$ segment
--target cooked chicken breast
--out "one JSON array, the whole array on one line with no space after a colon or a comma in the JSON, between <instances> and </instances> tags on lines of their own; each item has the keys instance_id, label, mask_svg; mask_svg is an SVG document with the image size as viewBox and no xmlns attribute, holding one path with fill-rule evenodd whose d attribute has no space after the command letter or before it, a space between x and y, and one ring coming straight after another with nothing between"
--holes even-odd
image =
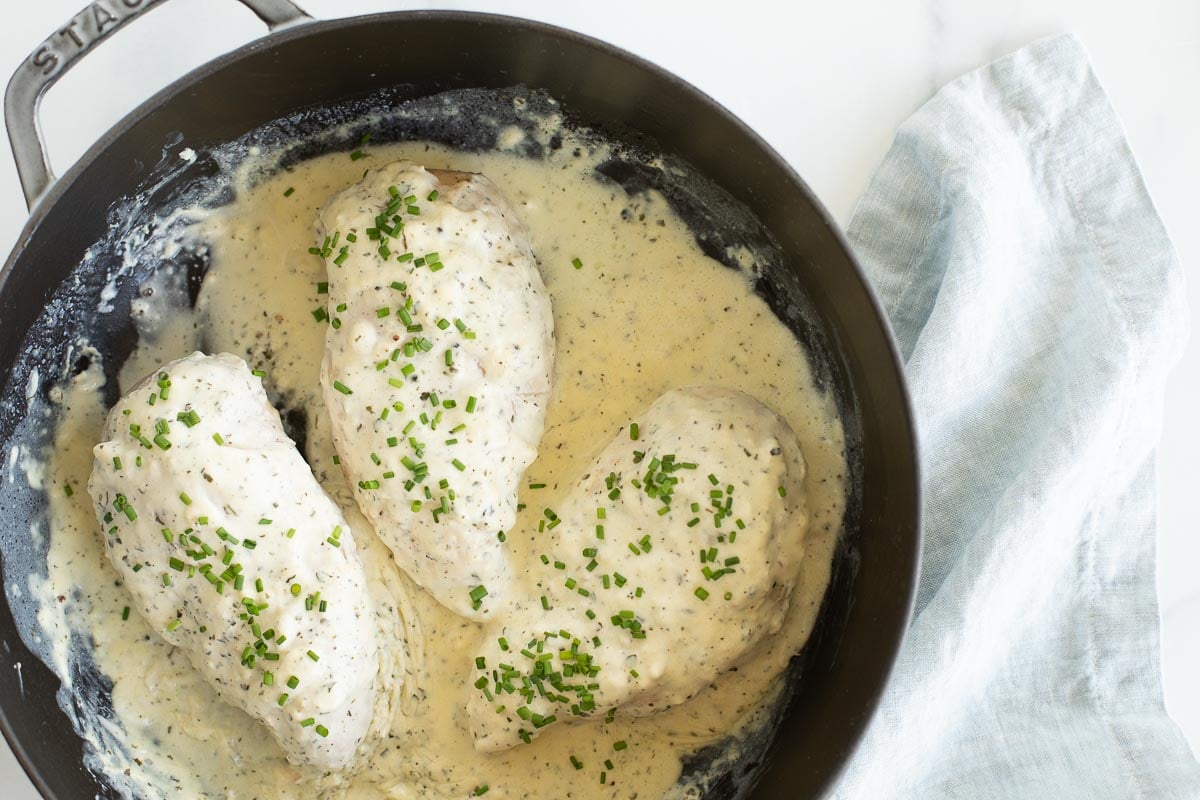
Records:
<instances>
[{"instance_id":1,"label":"cooked chicken breast","mask_svg":"<svg viewBox=\"0 0 1200 800\"><path fill-rule=\"evenodd\" d=\"M340 462L355 491L359 506L405 571L444 605L467 617L484 618L500 599L511 595L514 572L498 535L514 524L519 478L536 455L550 389L554 346L550 303L523 227L496 187L485 176L427 170L408 162L395 162L372 172L330 201L317 220L328 269L328 330L321 378Z\"/></svg>"},{"instance_id":2,"label":"cooked chicken breast","mask_svg":"<svg viewBox=\"0 0 1200 800\"><path fill-rule=\"evenodd\" d=\"M784 421L751 396L723 388L688 388L666 393L605 448L554 515L559 520L536 578L540 593L508 619L485 628L468 712L477 750L496 751L529 741L550 724L615 713L644 716L687 701L781 627L803 556L808 521L804 462L796 436Z\"/></svg>"},{"instance_id":3,"label":"cooked chicken breast","mask_svg":"<svg viewBox=\"0 0 1200 800\"><path fill-rule=\"evenodd\" d=\"M97 445L89 489L102 528L107 552L133 597L133 604L159 636L182 650L223 699L261 721L277 740L290 761L333 771L350 765L370 726L377 691L378 647L363 568L353 534L337 506L324 493L284 430L259 381L239 357L196 353L166 365L131 390L109 413L103 441Z\"/></svg>"}]
</instances>

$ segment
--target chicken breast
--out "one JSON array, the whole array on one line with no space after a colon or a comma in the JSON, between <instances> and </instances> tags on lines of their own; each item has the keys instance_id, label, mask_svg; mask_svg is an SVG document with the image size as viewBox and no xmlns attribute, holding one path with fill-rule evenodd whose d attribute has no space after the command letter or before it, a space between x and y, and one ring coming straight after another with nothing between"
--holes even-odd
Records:
<instances>
[{"instance_id":1,"label":"chicken breast","mask_svg":"<svg viewBox=\"0 0 1200 800\"><path fill-rule=\"evenodd\" d=\"M237 356L194 354L166 365L131 390L109 413L103 441L94 448L95 461L89 487L109 556L133 598L133 605L162 639L184 651L222 699L263 722L292 762L333 771L349 766L369 729L376 697L379 652L363 568L350 529L338 508L324 493L287 435L258 378Z\"/></svg>"},{"instance_id":2,"label":"chicken breast","mask_svg":"<svg viewBox=\"0 0 1200 800\"><path fill-rule=\"evenodd\" d=\"M781 627L803 556L808 521L804 462L797 437L784 421L750 395L721 388L689 388L668 392L609 444L570 493L563 508L546 512L559 521L535 578L540 594L505 621L485 627L468 712L477 751L496 751L529 741L554 722L584 719L609 713L648 715L687 701Z\"/></svg>"},{"instance_id":3,"label":"chicken breast","mask_svg":"<svg viewBox=\"0 0 1200 800\"><path fill-rule=\"evenodd\" d=\"M554 345L550 304L524 229L496 187L485 176L428 170L408 162L397 162L367 173L363 180L332 199L317 219L328 269L328 330L321 378L337 451L359 505L403 570L444 605L464 616L482 618L512 592L513 570L499 537L515 520L518 484L540 441L550 388Z\"/></svg>"}]
</instances>

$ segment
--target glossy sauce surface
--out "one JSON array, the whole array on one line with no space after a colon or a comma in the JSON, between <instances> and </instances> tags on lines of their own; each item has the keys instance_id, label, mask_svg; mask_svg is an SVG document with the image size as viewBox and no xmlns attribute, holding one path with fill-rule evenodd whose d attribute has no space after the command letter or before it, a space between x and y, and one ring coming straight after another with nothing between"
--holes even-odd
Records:
<instances>
[{"instance_id":1,"label":"glossy sauce surface","mask_svg":"<svg viewBox=\"0 0 1200 800\"><path fill-rule=\"evenodd\" d=\"M140 618L121 619L129 594L103 556L103 543L84 493L54 493L49 582L38 590L48 599L73 585L82 595L68 609L47 601L41 619L44 629L90 631L97 665L113 679L113 704L128 751L102 754L101 763L149 796L310 797L320 792L356 798L464 797L486 786L489 798L656 797L686 792L677 785L684 757L757 723L756 711L776 695L778 675L809 635L823 596L844 507L844 445L834 401L817 390L800 345L751 289L754 254L742 253L746 271L731 270L705 256L684 224L655 193L631 196L593 173L605 153L565 147L535 161L502 152L472 154L414 143L365 148L365 161L340 153L313 159L241 193L234 203L198 222L193 233L208 244L214 258L194 311L187 311L179 281L162 275L141 308L142 341L123 369L121 389L127 389L160 364L197 349L233 353L266 372L265 388L304 433L306 458L355 531L376 613L391 624L393 644L407 654L383 680L405 687L390 705L388 730L375 752L352 778L292 766L251 718L223 704L182 655L152 636ZM662 394L681 387L709 384L748 393L786 420L804 451L808 523L791 603L778 621L779 629L690 700L653 716L624 715L553 727L529 744L492 754L475 751L467 709L485 636L482 626L452 614L402 574L358 510L335 457L318 374L328 323L314 319L327 266L312 254L314 219L329 198L359 180L365 171L401 157L432 167L484 173L500 188L526 226L552 306L557 349L545 433L520 486L521 510L504 543L513 564L539 565L518 578L536 586L546 545L545 510L569 507L568 494L600 453ZM95 369L63 391L63 412L47 481L82 488L91 467L91 444L100 440L104 413ZM724 635L720 630L696 629L696 637Z\"/></svg>"}]
</instances>

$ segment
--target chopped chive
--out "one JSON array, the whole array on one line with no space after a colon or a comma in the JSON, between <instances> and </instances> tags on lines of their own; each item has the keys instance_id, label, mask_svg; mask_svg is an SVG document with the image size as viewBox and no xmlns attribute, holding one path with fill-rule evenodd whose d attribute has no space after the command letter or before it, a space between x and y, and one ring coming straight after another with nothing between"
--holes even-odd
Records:
<instances>
[{"instance_id":1,"label":"chopped chive","mask_svg":"<svg viewBox=\"0 0 1200 800\"><path fill-rule=\"evenodd\" d=\"M333 388L344 395L350 395L354 392L348 387L339 381L335 380L333 383Z\"/></svg>"},{"instance_id":2,"label":"chopped chive","mask_svg":"<svg viewBox=\"0 0 1200 800\"><path fill-rule=\"evenodd\" d=\"M583 267L583 263L580 258L577 257L572 259L572 262L571 262L575 269L580 269Z\"/></svg>"},{"instance_id":3,"label":"chopped chive","mask_svg":"<svg viewBox=\"0 0 1200 800\"><path fill-rule=\"evenodd\" d=\"M194 426L200 423L201 419L195 410L189 409L189 410L177 413L177 419L182 422L189 428Z\"/></svg>"},{"instance_id":4,"label":"chopped chive","mask_svg":"<svg viewBox=\"0 0 1200 800\"><path fill-rule=\"evenodd\" d=\"M635 441L639 439L639 424L635 422L630 425L629 429L629 433L630 439Z\"/></svg>"},{"instance_id":5,"label":"chopped chive","mask_svg":"<svg viewBox=\"0 0 1200 800\"><path fill-rule=\"evenodd\" d=\"M283 195L285 197L290 197L295 191L294 187L289 186L284 192Z\"/></svg>"}]
</instances>

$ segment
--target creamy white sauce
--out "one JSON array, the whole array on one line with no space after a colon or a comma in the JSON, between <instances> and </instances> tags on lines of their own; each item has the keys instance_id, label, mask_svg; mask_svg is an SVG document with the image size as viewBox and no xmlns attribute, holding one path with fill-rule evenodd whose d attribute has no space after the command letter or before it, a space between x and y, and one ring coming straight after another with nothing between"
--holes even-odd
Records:
<instances>
[{"instance_id":1,"label":"creamy white sauce","mask_svg":"<svg viewBox=\"0 0 1200 800\"><path fill-rule=\"evenodd\" d=\"M305 162L250 190L197 226L196 235L211 244L214 259L194 314L172 304L173 291L157 293L166 307L121 373L125 390L157 366L197 348L234 353L265 372L269 395L306 413L306 454L315 474L355 531L375 609L392 620L406 660L381 680L400 689L381 740L360 771L346 777L292 765L253 719L223 702L180 651L164 643L137 615L121 620L130 593L102 554L104 545L82 487L91 468L90 444L100 441L104 415L94 367L65 392L48 479L50 486L73 485L75 493L52 492L49 580L34 588L43 601L39 622L54 646L53 665L63 674L69 630L91 634L96 664L112 679L115 716L95 758L116 783L134 795L171 797L306 798L324 794L354 798L464 797L486 785L489 797L661 797L692 791L677 785L683 759L701 747L734 736L779 694L778 675L808 636L823 597L844 506L844 447L834 401L817 390L800 346L750 287L750 278L703 256L687 228L655 193L628 198L622 189L596 180L592 171L605 153L564 147L535 162L504 153L467 154L417 143L366 148L366 161L336 154ZM319 364L327 325L313 320L312 311L325 303L316 286L327 279L323 260L309 255L315 214L330 197L360 179L364 170L399 157L437 168L482 172L501 188L526 225L552 302L557 349L545 434L520 486L521 511L505 540L512 563L534 565L525 576L532 597L543 572L539 557L546 550L545 509L572 508L568 493L609 442L617 442L628 424L668 390L698 384L728 387L758 398L785 420L804 449L809 524L790 605L781 618L755 623L777 629L687 701L646 718L623 714L549 728L532 743L494 754L475 751L468 708L477 676L474 660L491 645L481 625L453 614L405 577L359 513L334 457L330 423L319 388ZM689 686L669 691L673 701L693 693ZM721 602L729 576L713 582ZM697 628L698 639L720 634ZM75 589L71 602L55 601Z\"/></svg>"}]
</instances>

